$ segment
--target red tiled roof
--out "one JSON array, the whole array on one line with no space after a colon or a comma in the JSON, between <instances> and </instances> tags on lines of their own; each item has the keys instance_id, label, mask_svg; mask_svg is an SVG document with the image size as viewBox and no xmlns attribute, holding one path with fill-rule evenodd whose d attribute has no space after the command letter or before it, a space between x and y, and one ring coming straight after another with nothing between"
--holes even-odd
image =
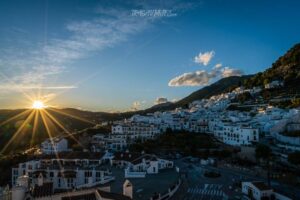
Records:
<instances>
[{"instance_id":1,"label":"red tiled roof","mask_svg":"<svg viewBox=\"0 0 300 200\"><path fill-rule=\"evenodd\" d=\"M62 197L62 200L97 200L96 195L95 197L95 193L91 193L89 194L77 195L65 197Z\"/></svg>"},{"instance_id":2,"label":"red tiled roof","mask_svg":"<svg viewBox=\"0 0 300 200\"><path fill-rule=\"evenodd\" d=\"M120 194L108 192L102 191L103 190L98 190L98 194L99 193L101 197L108 199L117 200L131 200L131 198L127 196Z\"/></svg>"}]
</instances>

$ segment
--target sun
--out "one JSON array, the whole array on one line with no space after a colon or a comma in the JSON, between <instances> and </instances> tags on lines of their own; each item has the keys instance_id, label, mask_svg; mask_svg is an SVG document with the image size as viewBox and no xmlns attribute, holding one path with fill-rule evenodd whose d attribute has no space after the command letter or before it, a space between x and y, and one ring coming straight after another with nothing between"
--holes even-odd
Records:
<instances>
[{"instance_id":1,"label":"sun","mask_svg":"<svg viewBox=\"0 0 300 200\"><path fill-rule=\"evenodd\" d=\"M35 109L44 109L46 107L43 102L39 100L35 100L32 105L32 108Z\"/></svg>"}]
</instances>

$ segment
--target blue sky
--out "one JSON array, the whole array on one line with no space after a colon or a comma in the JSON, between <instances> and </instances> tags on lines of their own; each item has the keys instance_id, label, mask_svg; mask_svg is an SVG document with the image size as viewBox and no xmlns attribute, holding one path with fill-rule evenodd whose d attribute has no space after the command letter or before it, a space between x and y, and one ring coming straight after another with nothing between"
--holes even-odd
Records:
<instances>
[{"instance_id":1,"label":"blue sky","mask_svg":"<svg viewBox=\"0 0 300 200\"><path fill-rule=\"evenodd\" d=\"M0 102L1 108L17 108L30 106L32 100L39 99L46 101L49 106L72 107L98 111L122 111L147 108L157 103L179 100L192 92L212 83L223 77L235 75L250 74L265 70L280 56L300 40L300 14L298 10L300 4L296 1L236 1L232 0L188 1L123 1L45 0L27 1L5 0L0 2Z\"/></svg>"}]
</instances>

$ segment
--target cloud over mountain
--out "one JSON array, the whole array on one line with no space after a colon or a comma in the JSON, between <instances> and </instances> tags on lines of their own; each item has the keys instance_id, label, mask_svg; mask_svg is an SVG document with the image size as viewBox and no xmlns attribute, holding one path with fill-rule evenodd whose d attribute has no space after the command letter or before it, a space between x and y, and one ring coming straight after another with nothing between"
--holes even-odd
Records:
<instances>
[{"instance_id":1,"label":"cloud over mountain","mask_svg":"<svg viewBox=\"0 0 300 200\"><path fill-rule=\"evenodd\" d=\"M158 97L155 101L154 103L157 105L158 104L167 103L168 101L168 99L163 97Z\"/></svg>"},{"instance_id":2,"label":"cloud over mountain","mask_svg":"<svg viewBox=\"0 0 300 200\"><path fill-rule=\"evenodd\" d=\"M239 76L243 75L243 71L238 69L228 68L230 67L225 67L222 71L222 77L238 76Z\"/></svg>"},{"instance_id":3,"label":"cloud over mountain","mask_svg":"<svg viewBox=\"0 0 300 200\"><path fill-rule=\"evenodd\" d=\"M171 86L200 86L207 85L211 79L216 77L216 73L214 71L210 72L208 72L204 70L200 70L198 71L187 73L185 73L181 75L176 77L169 81L168 85Z\"/></svg>"},{"instance_id":4,"label":"cloud over mountain","mask_svg":"<svg viewBox=\"0 0 300 200\"><path fill-rule=\"evenodd\" d=\"M183 73L183 74L178 76L174 78L169 81L168 85L173 87L184 86L204 86L210 83L211 80L217 78L221 78L233 76L240 76L244 73L243 72L242 70L236 69L229 67L223 67L222 63L217 63L209 70L198 70L194 72ZM196 63L200 63L204 65L208 65L208 64L211 60L215 54L214 50L209 52L201 53L197 56L195 57L195 61Z\"/></svg>"}]
</instances>

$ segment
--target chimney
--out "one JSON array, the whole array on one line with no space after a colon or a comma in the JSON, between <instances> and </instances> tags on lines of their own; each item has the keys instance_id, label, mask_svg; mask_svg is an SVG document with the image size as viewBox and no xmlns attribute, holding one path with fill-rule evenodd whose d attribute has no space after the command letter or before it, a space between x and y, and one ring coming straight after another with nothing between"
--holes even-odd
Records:
<instances>
[{"instance_id":1,"label":"chimney","mask_svg":"<svg viewBox=\"0 0 300 200\"><path fill-rule=\"evenodd\" d=\"M132 200L133 196L133 187L131 183L127 178L123 185L123 195L126 196L130 197Z\"/></svg>"},{"instance_id":2,"label":"chimney","mask_svg":"<svg viewBox=\"0 0 300 200\"><path fill-rule=\"evenodd\" d=\"M44 182L43 178L44 180L44 178L41 172L38 177L38 186L42 186Z\"/></svg>"}]
</instances>

